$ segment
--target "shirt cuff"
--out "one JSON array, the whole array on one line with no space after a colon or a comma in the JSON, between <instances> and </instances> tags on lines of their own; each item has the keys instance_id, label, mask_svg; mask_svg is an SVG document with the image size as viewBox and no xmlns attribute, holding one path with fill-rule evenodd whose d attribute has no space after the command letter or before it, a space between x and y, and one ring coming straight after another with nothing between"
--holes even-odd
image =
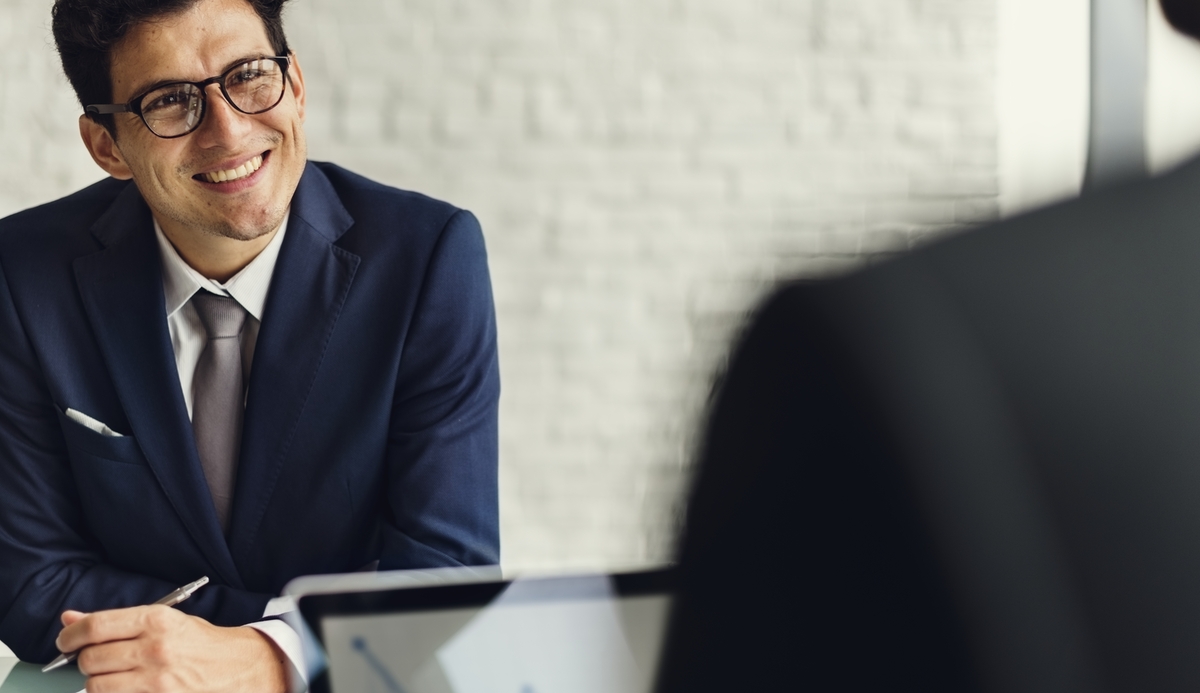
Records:
<instances>
[{"instance_id":1,"label":"shirt cuff","mask_svg":"<svg viewBox=\"0 0 1200 693\"><path fill-rule=\"evenodd\" d=\"M296 610L296 605L294 597L290 596L282 596L271 599L266 606L263 613L262 618L268 618L281 615Z\"/></svg>"},{"instance_id":2,"label":"shirt cuff","mask_svg":"<svg viewBox=\"0 0 1200 693\"><path fill-rule=\"evenodd\" d=\"M302 646L300 637L295 630L284 621L277 619L273 619L252 623L245 626L257 630L273 641L286 656L291 666L289 690L294 691L304 691L307 687L307 677L302 652ZM278 613L270 613L270 604L264 617L278 615Z\"/></svg>"}]
</instances>

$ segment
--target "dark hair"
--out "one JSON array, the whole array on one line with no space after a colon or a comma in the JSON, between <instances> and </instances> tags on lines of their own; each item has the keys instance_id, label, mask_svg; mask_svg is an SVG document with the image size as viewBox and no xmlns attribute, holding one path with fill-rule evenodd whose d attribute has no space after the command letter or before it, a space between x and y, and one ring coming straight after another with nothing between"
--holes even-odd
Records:
<instances>
[{"instance_id":1,"label":"dark hair","mask_svg":"<svg viewBox=\"0 0 1200 693\"><path fill-rule=\"evenodd\" d=\"M1161 0L1161 5L1165 16L1172 26L1178 30L1194 38L1200 39L1200 3L1195 0Z\"/></svg>"},{"instance_id":2,"label":"dark hair","mask_svg":"<svg viewBox=\"0 0 1200 693\"><path fill-rule=\"evenodd\" d=\"M52 30L64 71L82 106L112 102L111 50L132 28L141 23L187 10L202 0L56 0L52 9ZM289 51L282 24L282 11L285 0L245 0L262 20L275 55L287 55ZM94 120L115 134L113 116L88 114Z\"/></svg>"}]
</instances>

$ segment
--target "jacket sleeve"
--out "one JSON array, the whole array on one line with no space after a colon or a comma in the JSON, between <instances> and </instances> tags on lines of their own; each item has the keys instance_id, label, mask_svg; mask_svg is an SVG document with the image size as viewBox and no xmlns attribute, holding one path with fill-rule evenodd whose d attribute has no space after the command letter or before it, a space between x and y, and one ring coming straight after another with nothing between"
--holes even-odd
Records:
<instances>
[{"instance_id":1,"label":"jacket sleeve","mask_svg":"<svg viewBox=\"0 0 1200 693\"><path fill-rule=\"evenodd\" d=\"M499 375L494 307L483 237L478 221L468 212L458 211L447 221L439 236L426 269L398 371L387 451L388 517L384 523L380 569L493 564L499 563L498 474L498 421Z\"/></svg>"},{"instance_id":2,"label":"jacket sleeve","mask_svg":"<svg viewBox=\"0 0 1200 693\"><path fill-rule=\"evenodd\" d=\"M19 317L4 272L0 266L0 639L24 661L46 662L58 654L53 642L61 628L59 616L67 608L86 612L151 603L180 585L119 569L108 562L98 542L88 532L79 497L88 490L77 486L71 467L59 419L42 370L55 365L40 363ZM269 596L211 584L179 607L221 625L243 624L260 618Z\"/></svg>"}]
</instances>

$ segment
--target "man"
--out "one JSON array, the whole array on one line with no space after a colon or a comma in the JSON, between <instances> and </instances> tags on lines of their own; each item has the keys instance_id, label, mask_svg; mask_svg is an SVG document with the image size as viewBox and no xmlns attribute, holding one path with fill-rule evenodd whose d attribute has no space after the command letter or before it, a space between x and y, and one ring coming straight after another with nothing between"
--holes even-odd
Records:
<instances>
[{"instance_id":1,"label":"man","mask_svg":"<svg viewBox=\"0 0 1200 693\"><path fill-rule=\"evenodd\" d=\"M741 690L940 691L1185 691L1200 686L1200 158L1164 175L950 238L844 278L787 286L767 303L743 338L713 410L681 555L681 586L658 690L663 693ZM1175 27L1200 37L1200 2L1163 0Z\"/></svg>"},{"instance_id":2,"label":"man","mask_svg":"<svg viewBox=\"0 0 1200 693\"><path fill-rule=\"evenodd\" d=\"M332 165L307 162L304 132L305 89L300 61L287 48L280 19L283 0L57 0L53 28L65 70L86 112L78 121L85 146L110 179L0 222L0 639L25 660L42 661L75 649L92 691L283 690L294 636L280 621L262 620L269 601L288 580L300 574L497 563L499 552L496 484L498 375L494 316L482 236L473 216L446 204L378 185ZM213 581L176 609L143 606L206 574Z\"/></svg>"}]
</instances>

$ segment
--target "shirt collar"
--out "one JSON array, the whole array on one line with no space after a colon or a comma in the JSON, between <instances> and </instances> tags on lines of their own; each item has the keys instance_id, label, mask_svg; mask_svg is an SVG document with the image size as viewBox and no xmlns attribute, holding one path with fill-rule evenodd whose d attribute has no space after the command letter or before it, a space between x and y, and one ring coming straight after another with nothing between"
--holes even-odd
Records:
<instances>
[{"instance_id":1,"label":"shirt collar","mask_svg":"<svg viewBox=\"0 0 1200 693\"><path fill-rule=\"evenodd\" d=\"M163 233L158 221L154 219L154 229L160 251L166 308L166 313L168 317L183 307L198 290L205 289L215 294L232 297L252 316L261 322L267 294L290 215L290 207L271 241L249 264L228 280L222 283L204 277L185 262Z\"/></svg>"}]
</instances>

